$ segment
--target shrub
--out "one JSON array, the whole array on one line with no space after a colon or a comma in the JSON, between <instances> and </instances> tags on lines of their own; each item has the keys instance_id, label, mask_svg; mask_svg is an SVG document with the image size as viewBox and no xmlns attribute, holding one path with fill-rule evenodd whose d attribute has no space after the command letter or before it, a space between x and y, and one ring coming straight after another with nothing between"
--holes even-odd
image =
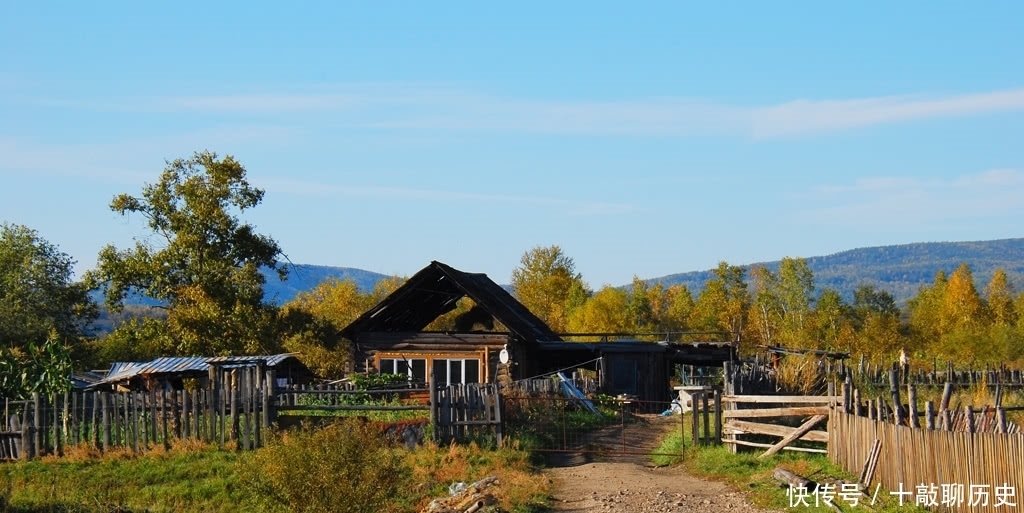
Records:
<instances>
[{"instance_id":1,"label":"shrub","mask_svg":"<svg viewBox=\"0 0 1024 513\"><path fill-rule=\"evenodd\" d=\"M389 511L397 508L393 503L400 485L411 474L396 451L386 446L379 429L371 424L355 419L347 419L318 429L305 429L284 433L244 462L240 471L241 477L257 501L270 510L284 509L297 512L358 513L369 511Z\"/></svg>"}]
</instances>

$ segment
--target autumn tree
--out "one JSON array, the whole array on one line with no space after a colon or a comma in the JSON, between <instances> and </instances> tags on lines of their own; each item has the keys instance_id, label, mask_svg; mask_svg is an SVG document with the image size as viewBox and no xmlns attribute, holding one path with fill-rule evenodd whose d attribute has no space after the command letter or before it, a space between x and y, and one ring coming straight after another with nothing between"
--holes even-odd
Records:
<instances>
[{"instance_id":1,"label":"autumn tree","mask_svg":"<svg viewBox=\"0 0 1024 513\"><path fill-rule=\"evenodd\" d=\"M189 158L168 162L157 183L144 185L141 196L122 194L113 199L110 209L123 215L138 214L144 218L154 237L137 240L133 248L120 250L110 244L100 252L97 269L88 275L93 284L104 287L107 306L116 311L129 293L139 292L164 303L168 311L166 326L172 346L164 349L179 354L262 353L277 349L273 334L276 309L264 300L262 267L276 270L283 280L287 269L280 264L281 250L277 243L238 218L238 214L259 205L265 192L247 182L245 168L230 156L220 159L212 152L198 152Z\"/></svg>"},{"instance_id":2,"label":"autumn tree","mask_svg":"<svg viewBox=\"0 0 1024 513\"><path fill-rule=\"evenodd\" d=\"M742 337L744 326L744 320L750 300L747 285L744 279L746 272L743 267L730 265L723 261L712 271L713 277L707 281L704 288L698 296L691 315L690 325L697 330L728 332L728 338Z\"/></svg>"},{"instance_id":3,"label":"autumn tree","mask_svg":"<svg viewBox=\"0 0 1024 513\"><path fill-rule=\"evenodd\" d=\"M566 332L568 325L569 311L578 307L585 301L587 288L580 274L576 272L574 260L563 253L558 245L546 247L535 247L523 255L519 266L513 270L511 286L514 294L519 301L548 325L554 332Z\"/></svg>"},{"instance_id":4,"label":"autumn tree","mask_svg":"<svg viewBox=\"0 0 1024 513\"><path fill-rule=\"evenodd\" d=\"M572 333L622 333L630 331L628 313L629 294L620 288L605 286L593 295L580 307L571 312L568 327Z\"/></svg>"},{"instance_id":5,"label":"autumn tree","mask_svg":"<svg viewBox=\"0 0 1024 513\"><path fill-rule=\"evenodd\" d=\"M97 317L96 306L89 297L87 286L73 279L73 260L56 246L41 237L36 231L21 225L2 223L0 227L0 349L25 349L31 344L42 344L54 337L60 344L69 344L78 341L89 323Z\"/></svg>"}]
</instances>

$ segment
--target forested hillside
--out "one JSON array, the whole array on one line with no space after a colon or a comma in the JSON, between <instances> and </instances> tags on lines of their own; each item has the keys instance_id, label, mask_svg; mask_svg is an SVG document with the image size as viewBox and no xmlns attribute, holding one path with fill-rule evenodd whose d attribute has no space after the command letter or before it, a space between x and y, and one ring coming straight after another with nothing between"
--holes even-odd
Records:
<instances>
[{"instance_id":1,"label":"forested hillside","mask_svg":"<svg viewBox=\"0 0 1024 513\"><path fill-rule=\"evenodd\" d=\"M814 276L815 289L819 292L827 288L836 289L846 301L851 301L858 285L868 284L891 293L898 304L903 305L923 287L932 283L938 270L950 274L962 263L969 264L979 288L991 279L995 270L1001 268L1006 272L1012 284L1018 288L1024 283L1024 237L991 241L920 243L855 249L826 256L804 257ZM712 276L712 270L676 274L645 280L651 285L660 283L664 286L685 285L692 291L698 292ZM779 261L755 264L762 265L774 272L778 270ZM747 265L747 263L729 262L735 265Z\"/></svg>"}]
</instances>

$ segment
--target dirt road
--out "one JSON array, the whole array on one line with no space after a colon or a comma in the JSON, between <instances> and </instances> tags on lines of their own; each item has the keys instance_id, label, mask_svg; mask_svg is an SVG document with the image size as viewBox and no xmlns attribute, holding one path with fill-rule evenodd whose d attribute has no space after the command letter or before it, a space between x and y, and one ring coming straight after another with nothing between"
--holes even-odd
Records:
<instances>
[{"instance_id":1,"label":"dirt road","mask_svg":"<svg viewBox=\"0 0 1024 513\"><path fill-rule=\"evenodd\" d=\"M549 456L547 473L553 482L554 511L580 513L615 511L620 512L684 512L765 511L753 507L742 493L729 489L726 485L689 475L680 466L655 468L645 455L604 457L597 460L582 454L556 454ZM635 426L636 432L626 433L629 439L653 449L667 429L678 429L678 419L651 417Z\"/></svg>"}]
</instances>

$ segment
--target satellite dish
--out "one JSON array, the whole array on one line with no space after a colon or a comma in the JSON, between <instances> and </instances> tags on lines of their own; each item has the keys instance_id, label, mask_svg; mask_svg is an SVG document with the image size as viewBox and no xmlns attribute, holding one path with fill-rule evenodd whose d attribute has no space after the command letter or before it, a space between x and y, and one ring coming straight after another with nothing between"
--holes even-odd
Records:
<instances>
[{"instance_id":1,"label":"satellite dish","mask_svg":"<svg viewBox=\"0 0 1024 513\"><path fill-rule=\"evenodd\" d=\"M500 352L499 355L499 359L500 363L505 364L507 364L510 359L508 350L503 348Z\"/></svg>"}]
</instances>

